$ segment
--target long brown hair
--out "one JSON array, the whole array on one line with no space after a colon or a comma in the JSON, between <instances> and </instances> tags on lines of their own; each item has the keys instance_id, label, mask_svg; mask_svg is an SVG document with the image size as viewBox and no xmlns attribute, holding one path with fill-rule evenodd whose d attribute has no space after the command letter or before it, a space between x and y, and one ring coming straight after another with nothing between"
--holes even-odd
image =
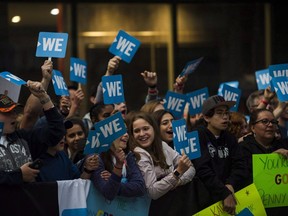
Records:
<instances>
[{"instance_id":1,"label":"long brown hair","mask_svg":"<svg viewBox=\"0 0 288 216\"><path fill-rule=\"evenodd\" d=\"M166 162L166 159L163 151L161 135L160 134L160 130L154 118L150 116L151 115L145 112L139 111L138 112L134 112L130 118L129 124L128 127L129 139L131 150L135 153L136 159L140 161L140 155L136 152L133 151L136 147L140 147L142 148L134 137L133 128L133 124L136 120L141 119L142 119L148 122L152 127L154 131L154 139L152 143L149 147L144 149L151 155L153 162L156 166L160 165L159 166L164 169L168 169L169 167Z\"/></svg>"}]
</instances>

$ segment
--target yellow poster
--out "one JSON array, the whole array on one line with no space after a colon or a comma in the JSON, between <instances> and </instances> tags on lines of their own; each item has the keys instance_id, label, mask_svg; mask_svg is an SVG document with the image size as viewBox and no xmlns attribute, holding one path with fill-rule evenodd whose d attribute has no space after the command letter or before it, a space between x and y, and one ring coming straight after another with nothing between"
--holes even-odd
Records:
<instances>
[{"instance_id":1,"label":"yellow poster","mask_svg":"<svg viewBox=\"0 0 288 216\"><path fill-rule=\"evenodd\" d=\"M253 215L257 215L266 216L266 212L263 205L259 194L254 184L252 184L235 193L235 196L237 200L236 213L236 214L240 213L243 209L248 208ZM203 210L195 214L194 216L216 216L214 215L221 216L229 216L229 214L225 212L224 212L223 208L222 201L220 201Z\"/></svg>"},{"instance_id":2,"label":"yellow poster","mask_svg":"<svg viewBox=\"0 0 288 216\"><path fill-rule=\"evenodd\" d=\"M275 207L288 206L288 162L287 158L285 158L275 153L270 154L253 154L253 181L259 193L265 208Z\"/></svg>"}]
</instances>

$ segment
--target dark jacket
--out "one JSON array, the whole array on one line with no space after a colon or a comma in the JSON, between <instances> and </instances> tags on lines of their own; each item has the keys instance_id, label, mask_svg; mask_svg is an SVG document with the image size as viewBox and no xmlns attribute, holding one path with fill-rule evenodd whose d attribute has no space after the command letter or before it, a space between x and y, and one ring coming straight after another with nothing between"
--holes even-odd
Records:
<instances>
[{"instance_id":1,"label":"dark jacket","mask_svg":"<svg viewBox=\"0 0 288 216\"><path fill-rule=\"evenodd\" d=\"M226 131L222 131L218 139L205 127L200 126L198 129L199 139L201 151L201 157L192 161L196 169L196 176L198 176L204 184L211 195L213 202L223 200L231 193L225 185L228 184L232 185L235 191L239 190L243 187L242 182L247 177L246 164L243 158L242 150L238 143L236 139L233 135Z\"/></svg>"},{"instance_id":2,"label":"dark jacket","mask_svg":"<svg viewBox=\"0 0 288 216\"><path fill-rule=\"evenodd\" d=\"M81 174L78 168L68 157L64 151L60 151L54 156L53 156L47 153L42 154L40 157L44 165L40 168L40 172L35 180L39 181L44 182L49 182L63 180L71 180L79 178Z\"/></svg>"},{"instance_id":3,"label":"dark jacket","mask_svg":"<svg viewBox=\"0 0 288 216\"><path fill-rule=\"evenodd\" d=\"M241 145L243 149L243 156L247 164L248 174L247 185L251 184L253 182L252 163L252 155L255 154L268 154L273 152L281 148L288 149L287 141L286 139L280 140L274 140L270 148L265 148L261 145L255 140L254 135L249 135L245 137L244 137L242 142L239 143L239 145Z\"/></svg>"},{"instance_id":4,"label":"dark jacket","mask_svg":"<svg viewBox=\"0 0 288 216\"><path fill-rule=\"evenodd\" d=\"M19 130L5 136L8 142L7 148L0 143L0 184L19 184L23 182L22 175L20 167L24 164L31 161L36 159L43 153L47 151L47 147L56 145L62 139L65 134L65 130L63 122L63 117L55 107L44 112L48 123L48 124L40 128L35 128L31 130L27 130L23 129Z\"/></svg>"},{"instance_id":5,"label":"dark jacket","mask_svg":"<svg viewBox=\"0 0 288 216\"><path fill-rule=\"evenodd\" d=\"M92 173L91 179L94 185L107 200L113 200L117 195L127 197L134 197L143 196L146 192L146 188L145 183L136 161L134 154L130 151L127 155L126 159L127 165L126 163L127 174L126 176L127 182L123 183L121 182L122 178L111 172L111 175L108 181L104 180L101 176L101 172L108 169L105 166L100 156L99 158L99 165L97 169Z\"/></svg>"}]
</instances>

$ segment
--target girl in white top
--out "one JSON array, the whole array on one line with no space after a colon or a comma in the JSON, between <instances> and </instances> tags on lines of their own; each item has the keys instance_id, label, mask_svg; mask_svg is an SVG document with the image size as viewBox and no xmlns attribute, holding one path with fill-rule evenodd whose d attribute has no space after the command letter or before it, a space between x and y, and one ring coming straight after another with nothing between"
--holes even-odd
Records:
<instances>
[{"instance_id":1,"label":"girl in white top","mask_svg":"<svg viewBox=\"0 0 288 216\"><path fill-rule=\"evenodd\" d=\"M133 112L130 116L128 113L127 119L129 123L129 130L131 147L135 154L137 161L137 163L142 173L149 196L154 200L155 200L163 196L172 190L191 181L195 174L195 170L189 158L185 154L181 155L161 140L159 128L155 120L148 114L144 112Z\"/></svg>"}]
</instances>

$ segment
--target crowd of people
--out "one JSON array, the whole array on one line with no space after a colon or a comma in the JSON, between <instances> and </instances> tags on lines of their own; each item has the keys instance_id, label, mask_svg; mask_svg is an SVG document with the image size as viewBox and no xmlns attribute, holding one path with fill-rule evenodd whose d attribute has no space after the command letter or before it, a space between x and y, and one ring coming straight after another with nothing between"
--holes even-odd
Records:
<instances>
[{"instance_id":1,"label":"crowd of people","mask_svg":"<svg viewBox=\"0 0 288 216\"><path fill-rule=\"evenodd\" d=\"M50 60L46 60L42 66L42 81L28 81L27 86L31 93L23 110L5 94L0 94L0 122L4 123L0 144L0 184L16 185L34 182L47 182L82 178L91 180L93 185L108 201L112 201L116 196L133 197L147 195L152 199L148 215L191 215L219 201L223 202L223 210L230 214L235 216L237 203L234 193L253 182L252 173L252 154L260 154L277 153L288 159L287 130L286 124L288 108L284 102L279 102L275 93L269 88L255 91L248 97L246 102L250 117L248 121L244 113L228 111L235 105L235 101L226 101L221 95L213 95L204 101L201 113L190 115L187 106L183 114L187 124L187 131L197 130L201 151L201 157L190 160L183 150L180 154L174 149L172 124L176 119L172 113L164 108L163 101L158 95L156 72L144 71L141 75L148 89L146 98L143 98L143 106L138 110L129 111L125 102L118 104L104 104L103 99L103 92L102 83L92 88L90 96L91 106L84 116L80 116L80 106L85 96L81 88L69 88L69 97L65 96L61 97L58 103L53 103L47 91L52 76L53 64ZM89 131L94 129L94 124L111 116L120 111L125 122L127 132L115 140L107 151L96 154L84 155L84 149ZM121 61L121 57L115 56L109 60L105 76L113 76ZM183 93L187 75L176 78L173 91L177 93ZM37 160L41 162L38 167L32 166L32 162ZM198 195L193 193L196 186L198 190Z\"/></svg>"}]
</instances>

